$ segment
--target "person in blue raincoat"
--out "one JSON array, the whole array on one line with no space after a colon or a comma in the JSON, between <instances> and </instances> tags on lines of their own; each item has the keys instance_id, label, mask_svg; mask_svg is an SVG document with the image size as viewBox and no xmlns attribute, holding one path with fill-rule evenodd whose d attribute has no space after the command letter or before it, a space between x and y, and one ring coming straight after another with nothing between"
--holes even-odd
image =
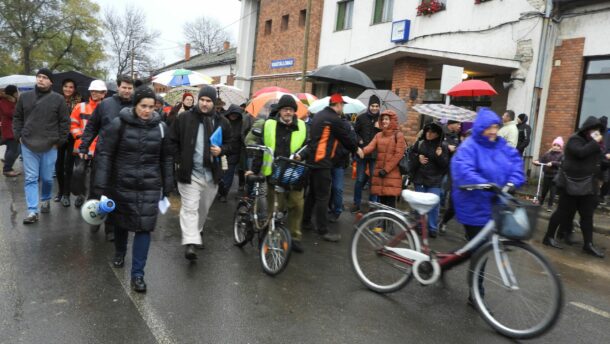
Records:
<instances>
[{"instance_id":1,"label":"person in blue raincoat","mask_svg":"<svg viewBox=\"0 0 610 344\"><path fill-rule=\"evenodd\" d=\"M513 147L507 144L506 140L497 135L501 122L499 116L488 108L483 108L478 111L472 130L472 134L458 149L451 162L451 173L453 180L453 188L454 202L457 220L464 225L468 240L473 239L492 217L493 192L478 190L467 191L461 190L460 186L470 184L494 183L500 186L507 186L514 189L519 187L524 183L523 162L519 152Z\"/></svg>"}]
</instances>

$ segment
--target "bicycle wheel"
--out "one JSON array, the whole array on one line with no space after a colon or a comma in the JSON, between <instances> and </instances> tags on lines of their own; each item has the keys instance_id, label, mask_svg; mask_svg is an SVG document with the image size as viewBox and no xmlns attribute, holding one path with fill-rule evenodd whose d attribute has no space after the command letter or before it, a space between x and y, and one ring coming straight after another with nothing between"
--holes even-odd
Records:
<instances>
[{"instance_id":1,"label":"bicycle wheel","mask_svg":"<svg viewBox=\"0 0 610 344\"><path fill-rule=\"evenodd\" d=\"M289 260L291 252L291 236L288 230L284 227L278 224L276 224L275 230L267 230L267 231L261 243L260 254L261 264L265 273L272 276L277 275L285 269Z\"/></svg>"},{"instance_id":2,"label":"bicycle wheel","mask_svg":"<svg viewBox=\"0 0 610 344\"><path fill-rule=\"evenodd\" d=\"M507 337L522 339L532 338L543 334L552 328L558 319L563 303L563 289L557 274L545 258L537 251L526 243L515 241L502 241L500 245L501 251L498 255L494 254L493 245L489 243L477 251L472 259L468 278L472 297L475 305L484 320L498 332ZM513 281L512 286L506 286L502 278L502 271Z\"/></svg>"},{"instance_id":3,"label":"bicycle wheel","mask_svg":"<svg viewBox=\"0 0 610 344\"><path fill-rule=\"evenodd\" d=\"M234 240L235 245L239 247L243 247L247 242L251 240L253 235L252 230L252 223L250 219L250 206L247 202L241 201L238 205L235 211L233 224Z\"/></svg>"},{"instance_id":4,"label":"bicycle wheel","mask_svg":"<svg viewBox=\"0 0 610 344\"><path fill-rule=\"evenodd\" d=\"M357 226L352 237L350 249L350 256L353 268L361 282L368 288L376 292L385 293L396 291L408 283L412 275L411 266L405 263L383 254L385 252L384 247L391 247L415 249L415 245L412 237L401 219L387 213L373 214L372 216L363 218Z\"/></svg>"}]
</instances>

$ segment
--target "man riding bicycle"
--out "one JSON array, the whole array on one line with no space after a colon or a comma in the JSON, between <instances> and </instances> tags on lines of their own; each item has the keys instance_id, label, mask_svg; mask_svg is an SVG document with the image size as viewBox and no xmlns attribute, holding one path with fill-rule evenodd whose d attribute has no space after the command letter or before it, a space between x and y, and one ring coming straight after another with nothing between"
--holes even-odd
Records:
<instances>
[{"instance_id":1,"label":"man riding bicycle","mask_svg":"<svg viewBox=\"0 0 610 344\"><path fill-rule=\"evenodd\" d=\"M246 171L246 176L259 172L267 177L271 176L274 157L282 157L290 158L294 154L294 159L298 161L306 159L305 152L298 152L306 143L308 135L306 123L296 117L297 103L291 95L283 95L277 105L278 112L277 116L266 120L263 126L261 135L262 143L274 152L274 156L266 153L261 157L255 157L250 171ZM279 197L278 202L280 209L288 212L287 224L292 236L292 251L300 253L304 252L301 243L302 235L301 228L304 206L304 190L289 190L283 193L277 193L272 188L268 188L267 197L267 205L273 204L275 197Z\"/></svg>"}]
</instances>

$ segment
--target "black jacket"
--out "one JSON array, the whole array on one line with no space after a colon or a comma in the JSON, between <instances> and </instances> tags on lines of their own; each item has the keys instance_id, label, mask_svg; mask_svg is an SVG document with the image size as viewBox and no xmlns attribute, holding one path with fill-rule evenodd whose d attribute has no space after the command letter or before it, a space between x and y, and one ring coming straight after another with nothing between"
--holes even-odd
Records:
<instances>
[{"instance_id":1,"label":"black jacket","mask_svg":"<svg viewBox=\"0 0 610 344\"><path fill-rule=\"evenodd\" d=\"M368 111L362 114L357 117L354 125L354 129L357 136L358 145L361 147L365 147L371 142L374 137L380 130L374 126L378 120L379 114L374 115ZM374 158L376 153L372 153L365 157Z\"/></svg>"},{"instance_id":2,"label":"black jacket","mask_svg":"<svg viewBox=\"0 0 610 344\"><path fill-rule=\"evenodd\" d=\"M526 148L530 143L531 131L531 127L526 123L518 123L517 126L519 135L518 138L517 150L522 154Z\"/></svg>"},{"instance_id":3,"label":"black jacket","mask_svg":"<svg viewBox=\"0 0 610 344\"><path fill-rule=\"evenodd\" d=\"M332 159L335 155L338 144L342 144L345 149L351 153L355 153L358 147L356 142L350 133L352 130L347 122L342 120L337 113L331 107L327 107L315 115L312 122L310 136L311 140L308 146L309 156L308 162L317 168L333 168Z\"/></svg>"},{"instance_id":4,"label":"black jacket","mask_svg":"<svg viewBox=\"0 0 610 344\"><path fill-rule=\"evenodd\" d=\"M210 136L218 127L222 127L223 135L223 142L221 148L221 155L231 155L231 149L234 138L230 135L231 131L231 127L228 120L223 116L215 112L204 116L196 105L191 110L183 112L176 118L170 130L170 138L175 161L178 166L176 173L176 178L178 182L190 184L193 167L193 159L199 127L205 116L209 116L212 128L211 132L204 132L205 147L209 152L210 146ZM213 159L211 167L214 183L218 184L223 174L219 159Z\"/></svg>"},{"instance_id":5,"label":"black jacket","mask_svg":"<svg viewBox=\"0 0 610 344\"><path fill-rule=\"evenodd\" d=\"M114 225L133 231L154 231L158 210L158 204L162 194L173 191L174 186L173 175L173 160L170 150L169 129L157 114L149 121L143 121L136 116L132 108L124 108L117 117L106 127L104 136L100 137L102 143L96 156L95 188L116 202L116 209L110 214L109 219Z\"/></svg>"},{"instance_id":6,"label":"black jacket","mask_svg":"<svg viewBox=\"0 0 610 344\"><path fill-rule=\"evenodd\" d=\"M442 131L438 125L434 123L430 123L424 128L421 140L415 143L411 151L411 156L409 157L410 165L410 170L413 177L413 183L431 187L440 187L444 176L448 172L449 162L449 153L447 145L444 141L442 133L437 139L430 141L425 139L426 133L432 126L436 126ZM425 155L428 159L428 164L420 164L419 155ZM436 150L439 146L443 149L440 156L436 155Z\"/></svg>"},{"instance_id":7,"label":"black jacket","mask_svg":"<svg viewBox=\"0 0 610 344\"><path fill-rule=\"evenodd\" d=\"M21 142L29 149L35 152L45 152L49 150L54 146L60 146L64 144L68 136L70 123L70 114L63 96L52 91L42 92L36 87L33 91L25 92L20 96L17 102L13 119L13 125L14 139Z\"/></svg>"},{"instance_id":8,"label":"black jacket","mask_svg":"<svg viewBox=\"0 0 610 344\"><path fill-rule=\"evenodd\" d=\"M335 156L332 160L333 164L333 168L346 168L349 166L351 153L341 144L339 144L336 149ZM351 130L350 131L350 135L355 142L359 140L357 135L346 116L342 116L342 120L346 122Z\"/></svg>"},{"instance_id":9,"label":"black jacket","mask_svg":"<svg viewBox=\"0 0 610 344\"><path fill-rule=\"evenodd\" d=\"M103 136L105 128L118 116L122 109L132 106L132 100L124 100L119 97L117 93L111 97L104 99L96 108L88 121L82 136L82 142L79 148L80 153L88 154L89 147L93 141L98 136ZM96 146L96 151L100 150L100 142Z\"/></svg>"},{"instance_id":10,"label":"black jacket","mask_svg":"<svg viewBox=\"0 0 610 344\"><path fill-rule=\"evenodd\" d=\"M244 145L245 135L243 138L244 131L244 127L248 124L244 123L243 112L237 105L231 104L228 110L223 114L227 119L230 125L231 131L231 135L233 139L231 143L231 151L229 155L227 155L227 162L230 164L236 164L239 162ZM230 120L228 115L233 113L239 116L234 120Z\"/></svg>"},{"instance_id":11,"label":"black jacket","mask_svg":"<svg viewBox=\"0 0 610 344\"><path fill-rule=\"evenodd\" d=\"M539 161L544 164L551 163L551 166L543 166L544 178L552 178L557 174L563 158L563 151L556 151L550 150L541 157Z\"/></svg>"},{"instance_id":12,"label":"black jacket","mask_svg":"<svg viewBox=\"0 0 610 344\"><path fill-rule=\"evenodd\" d=\"M561 167L568 177L579 178L594 175L599 177L601 160L603 151L601 145L586 134L590 129L598 129L603 133L604 127L597 118L590 115L578 131L569 138L564 150L564 160Z\"/></svg>"}]
</instances>

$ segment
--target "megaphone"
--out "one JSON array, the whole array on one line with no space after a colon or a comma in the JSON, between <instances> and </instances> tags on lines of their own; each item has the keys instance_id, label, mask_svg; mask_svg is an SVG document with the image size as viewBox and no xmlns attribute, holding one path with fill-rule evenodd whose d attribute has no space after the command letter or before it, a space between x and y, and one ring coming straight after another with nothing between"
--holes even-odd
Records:
<instances>
[{"instance_id":1,"label":"megaphone","mask_svg":"<svg viewBox=\"0 0 610 344\"><path fill-rule=\"evenodd\" d=\"M86 202L81 208L81 216L88 224L93 225L101 225L106 219L108 213L112 212L115 208L115 202L103 195L100 200L93 199Z\"/></svg>"}]
</instances>

